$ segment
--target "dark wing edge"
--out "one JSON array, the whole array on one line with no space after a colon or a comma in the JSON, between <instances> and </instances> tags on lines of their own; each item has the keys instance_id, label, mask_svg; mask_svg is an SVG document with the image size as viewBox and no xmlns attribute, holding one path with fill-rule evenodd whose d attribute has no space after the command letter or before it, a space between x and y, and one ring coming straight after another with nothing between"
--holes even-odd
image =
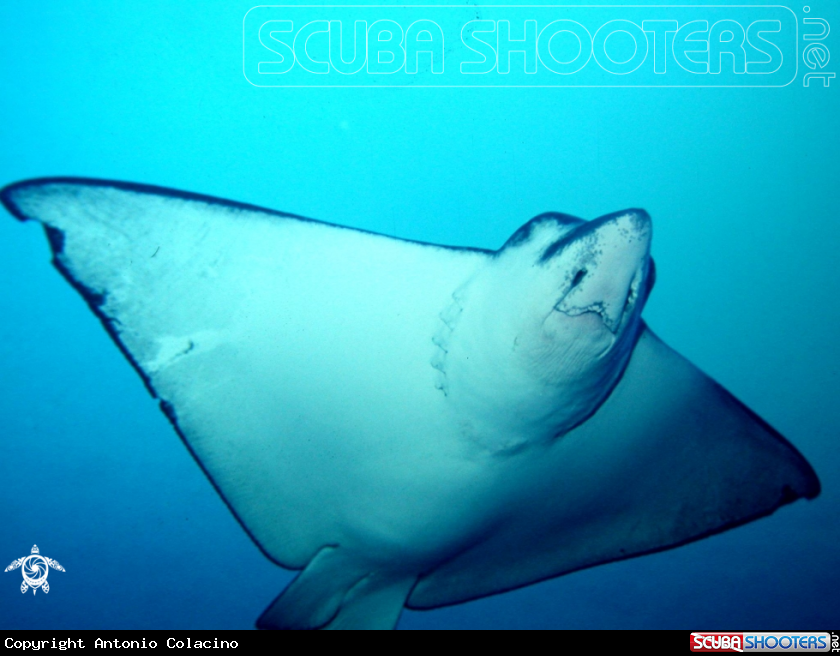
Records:
<instances>
[{"instance_id":1,"label":"dark wing edge","mask_svg":"<svg viewBox=\"0 0 840 656\"><path fill-rule=\"evenodd\" d=\"M498 251L472 247L446 245L401 238L358 228L351 227L266 208L259 206L202 194L154 185L104 179L77 177L45 177L25 180L10 184L0 189L0 201L13 216L23 222L38 218L25 215L20 209L14 199L16 193L30 189L52 185L73 185L89 187L107 187L140 194L160 196L196 202L244 211L257 212L281 218L324 225L344 230L350 230L361 233L419 245L450 250L493 254Z\"/></svg>"}]
</instances>

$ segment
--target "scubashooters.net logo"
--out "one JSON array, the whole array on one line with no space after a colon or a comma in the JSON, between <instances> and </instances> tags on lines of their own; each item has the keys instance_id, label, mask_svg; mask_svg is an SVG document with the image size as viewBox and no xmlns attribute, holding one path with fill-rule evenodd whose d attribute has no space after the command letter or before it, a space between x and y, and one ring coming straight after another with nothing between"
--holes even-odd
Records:
<instances>
[{"instance_id":1,"label":"scubashooters.net logo","mask_svg":"<svg viewBox=\"0 0 840 656\"><path fill-rule=\"evenodd\" d=\"M753 632L692 632L690 638L690 651L695 652L783 652L787 653L828 652L832 650L832 636L827 632L767 632L763 633Z\"/></svg>"},{"instance_id":2,"label":"scubashooters.net logo","mask_svg":"<svg viewBox=\"0 0 840 656\"><path fill-rule=\"evenodd\" d=\"M255 6L243 20L243 61L245 78L253 85L267 87L319 86L324 87L501 87L785 87L797 79L800 63L800 18L791 8L777 5L564 6L425 6ZM822 46L804 62L810 69L826 63L827 48Z\"/></svg>"}]
</instances>

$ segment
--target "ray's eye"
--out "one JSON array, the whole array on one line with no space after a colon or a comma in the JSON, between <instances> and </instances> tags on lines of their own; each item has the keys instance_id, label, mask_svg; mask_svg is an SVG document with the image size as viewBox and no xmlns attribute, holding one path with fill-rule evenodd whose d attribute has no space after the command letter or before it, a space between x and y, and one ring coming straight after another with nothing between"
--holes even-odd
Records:
<instances>
[{"instance_id":1,"label":"ray's eye","mask_svg":"<svg viewBox=\"0 0 840 656\"><path fill-rule=\"evenodd\" d=\"M585 269L578 270L573 279L571 285L571 289L573 289L580 284L580 283L587 274L587 270Z\"/></svg>"}]
</instances>

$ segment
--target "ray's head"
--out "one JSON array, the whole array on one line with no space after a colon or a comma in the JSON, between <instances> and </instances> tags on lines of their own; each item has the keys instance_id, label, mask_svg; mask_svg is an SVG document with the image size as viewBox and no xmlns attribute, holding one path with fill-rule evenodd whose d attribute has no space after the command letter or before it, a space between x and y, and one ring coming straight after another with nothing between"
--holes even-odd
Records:
<instances>
[{"instance_id":1,"label":"ray's head","mask_svg":"<svg viewBox=\"0 0 840 656\"><path fill-rule=\"evenodd\" d=\"M610 214L588 222L562 214L547 213L529 221L509 239L490 264L465 287L463 294L463 326L454 332L462 334L453 347L462 349L461 362L453 363L452 382L474 414L496 415L493 421L529 436L552 437L563 434L589 417L608 395L624 371L642 325L640 315L654 282L654 268L650 253L652 231L650 218L645 211L632 209ZM495 376L499 383L488 383L489 376Z\"/></svg>"},{"instance_id":2,"label":"ray's head","mask_svg":"<svg viewBox=\"0 0 840 656\"><path fill-rule=\"evenodd\" d=\"M523 313L521 330L533 340L533 357L539 359L548 377L595 360L602 359L623 346L633 336L654 278L650 247L652 230L650 218L644 210L627 210L604 216L589 222L565 222L558 237L545 244L549 231L544 229L543 240L537 239L501 255L526 265L531 261L530 270L519 278L519 297Z\"/></svg>"}]
</instances>

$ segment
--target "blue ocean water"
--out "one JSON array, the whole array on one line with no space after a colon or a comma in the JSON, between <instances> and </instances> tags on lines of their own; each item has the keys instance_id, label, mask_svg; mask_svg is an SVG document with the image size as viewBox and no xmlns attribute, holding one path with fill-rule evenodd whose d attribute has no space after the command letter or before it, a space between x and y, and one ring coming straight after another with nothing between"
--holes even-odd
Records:
<instances>
[{"instance_id":1,"label":"blue ocean water","mask_svg":"<svg viewBox=\"0 0 840 656\"><path fill-rule=\"evenodd\" d=\"M405 238L497 249L526 219L551 209L590 218L628 207L645 207L653 218L658 279L644 317L663 339L719 381L787 437L815 467L824 488L817 500L785 506L771 517L674 550L594 568L505 594L437 611L403 613L400 628L724 628L828 630L840 619L836 590L840 584L839 412L840 371L837 251L840 246L840 130L837 85L802 88L801 79L783 88L463 88L289 89L255 87L243 77L243 18L252 5L240 2L6 2L0 27L0 185L31 177L74 175L148 183L219 196ZM229 512L80 296L54 271L41 229L5 217L0 222L0 558L8 562L27 554L34 543L68 570L50 574L50 594L21 595L18 572L0 574L0 626L7 628L248 628L292 577L262 556ZM835 6L812 6L808 15L838 20ZM802 6L790 6L800 21L806 15Z\"/></svg>"}]
</instances>

